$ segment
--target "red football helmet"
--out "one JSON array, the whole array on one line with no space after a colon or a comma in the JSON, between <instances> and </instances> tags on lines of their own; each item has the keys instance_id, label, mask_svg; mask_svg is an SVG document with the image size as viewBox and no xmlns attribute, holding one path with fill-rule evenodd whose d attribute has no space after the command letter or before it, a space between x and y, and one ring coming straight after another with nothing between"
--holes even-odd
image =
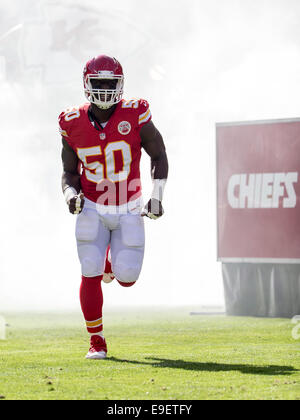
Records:
<instances>
[{"instance_id":1,"label":"red football helmet","mask_svg":"<svg viewBox=\"0 0 300 420\"><path fill-rule=\"evenodd\" d=\"M114 58L105 55L101 55L88 61L84 69L83 76L84 88L85 94L89 102L93 103L101 109L107 109L121 101L123 93L124 77L121 64ZM99 89L92 86L92 80L116 80L116 85L114 89Z\"/></svg>"}]
</instances>

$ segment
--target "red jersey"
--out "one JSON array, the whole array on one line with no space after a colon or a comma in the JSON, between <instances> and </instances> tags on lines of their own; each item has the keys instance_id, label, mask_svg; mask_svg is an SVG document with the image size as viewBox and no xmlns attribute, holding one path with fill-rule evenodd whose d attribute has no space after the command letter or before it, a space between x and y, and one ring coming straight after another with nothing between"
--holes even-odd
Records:
<instances>
[{"instance_id":1,"label":"red jersey","mask_svg":"<svg viewBox=\"0 0 300 420\"><path fill-rule=\"evenodd\" d=\"M96 203L104 205L121 205L134 200L141 196L140 168L141 148L140 128L151 120L151 113L147 101L140 99L127 101L123 100L118 103L114 112L104 128L92 122L89 113L90 103L86 103L78 107L71 108L60 114L59 118L60 132L77 155L82 165L81 178L81 187L85 197Z\"/></svg>"}]
</instances>

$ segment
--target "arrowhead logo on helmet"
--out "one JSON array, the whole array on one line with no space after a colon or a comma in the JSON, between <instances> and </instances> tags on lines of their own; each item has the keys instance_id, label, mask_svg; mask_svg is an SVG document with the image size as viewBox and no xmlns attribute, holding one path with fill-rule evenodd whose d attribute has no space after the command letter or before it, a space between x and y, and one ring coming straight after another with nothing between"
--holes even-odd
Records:
<instances>
[{"instance_id":1,"label":"arrowhead logo on helmet","mask_svg":"<svg viewBox=\"0 0 300 420\"><path fill-rule=\"evenodd\" d=\"M89 102L93 103L101 109L108 109L121 101L123 93L124 79L123 70L121 64L115 58L104 55L99 55L101 56L95 57L88 61L84 69L83 75L84 89L85 94ZM100 88L93 82L98 81L111 81L115 81L114 88Z\"/></svg>"}]
</instances>

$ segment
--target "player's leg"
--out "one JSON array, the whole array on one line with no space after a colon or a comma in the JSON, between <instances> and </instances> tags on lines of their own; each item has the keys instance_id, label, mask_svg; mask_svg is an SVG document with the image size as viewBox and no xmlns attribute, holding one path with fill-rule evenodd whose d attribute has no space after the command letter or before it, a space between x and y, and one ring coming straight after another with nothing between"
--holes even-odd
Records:
<instances>
[{"instance_id":1,"label":"player's leg","mask_svg":"<svg viewBox=\"0 0 300 420\"><path fill-rule=\"evenodd\" d=\"M102 223L96 210L90 209L84 209L82 213L78 216L76 226L76 235L78 254L81 265L82 275L82 280L80 290L80 301L82 310L86 323L87 330L91 337L91 349L86 358L104 358L107 352L106 345L103 335L102 311L103 301L103 297L101 283L107 247L110 239L110 232Z\"/></svg>"},{"instance_id":2,"label":"player's leg","mask_svg":"<svg viewBox=\"0 0 300 420\"><path fill-rule=\"evenodd\" d=\"M126 214L120 216L118 228L111 232L111 249L112 269L115 276L119 283L124 287L129 287L135 284L141 272L144 255L145 240L144 223L143 218L139 215Z\"/></svg>"}]
</instances>

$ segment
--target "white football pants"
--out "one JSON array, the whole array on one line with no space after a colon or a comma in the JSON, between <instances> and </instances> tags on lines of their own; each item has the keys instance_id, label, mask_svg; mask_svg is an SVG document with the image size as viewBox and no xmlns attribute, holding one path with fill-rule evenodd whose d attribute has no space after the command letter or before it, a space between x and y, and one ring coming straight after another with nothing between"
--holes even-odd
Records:
<instances>
[{"instance_id":1,"label":"white football pants","mask_svg":"<svg viewBox=\"0 0 300 420\"><path fill-rule=\"evenodd\" d=\"M145 243L144 222L140 214L111 214L100 215L96 209L84 207L83 211L77 216L76 229L76 235L78 255L81 264L82 274L86 277L95 277L103 274L105 265L106 255L106 251L109 244L111 248L112 266L113 273L118 280L125 283L129 283L137 281L141 271L143 260Z\"/></svg>"}]
</instances>

